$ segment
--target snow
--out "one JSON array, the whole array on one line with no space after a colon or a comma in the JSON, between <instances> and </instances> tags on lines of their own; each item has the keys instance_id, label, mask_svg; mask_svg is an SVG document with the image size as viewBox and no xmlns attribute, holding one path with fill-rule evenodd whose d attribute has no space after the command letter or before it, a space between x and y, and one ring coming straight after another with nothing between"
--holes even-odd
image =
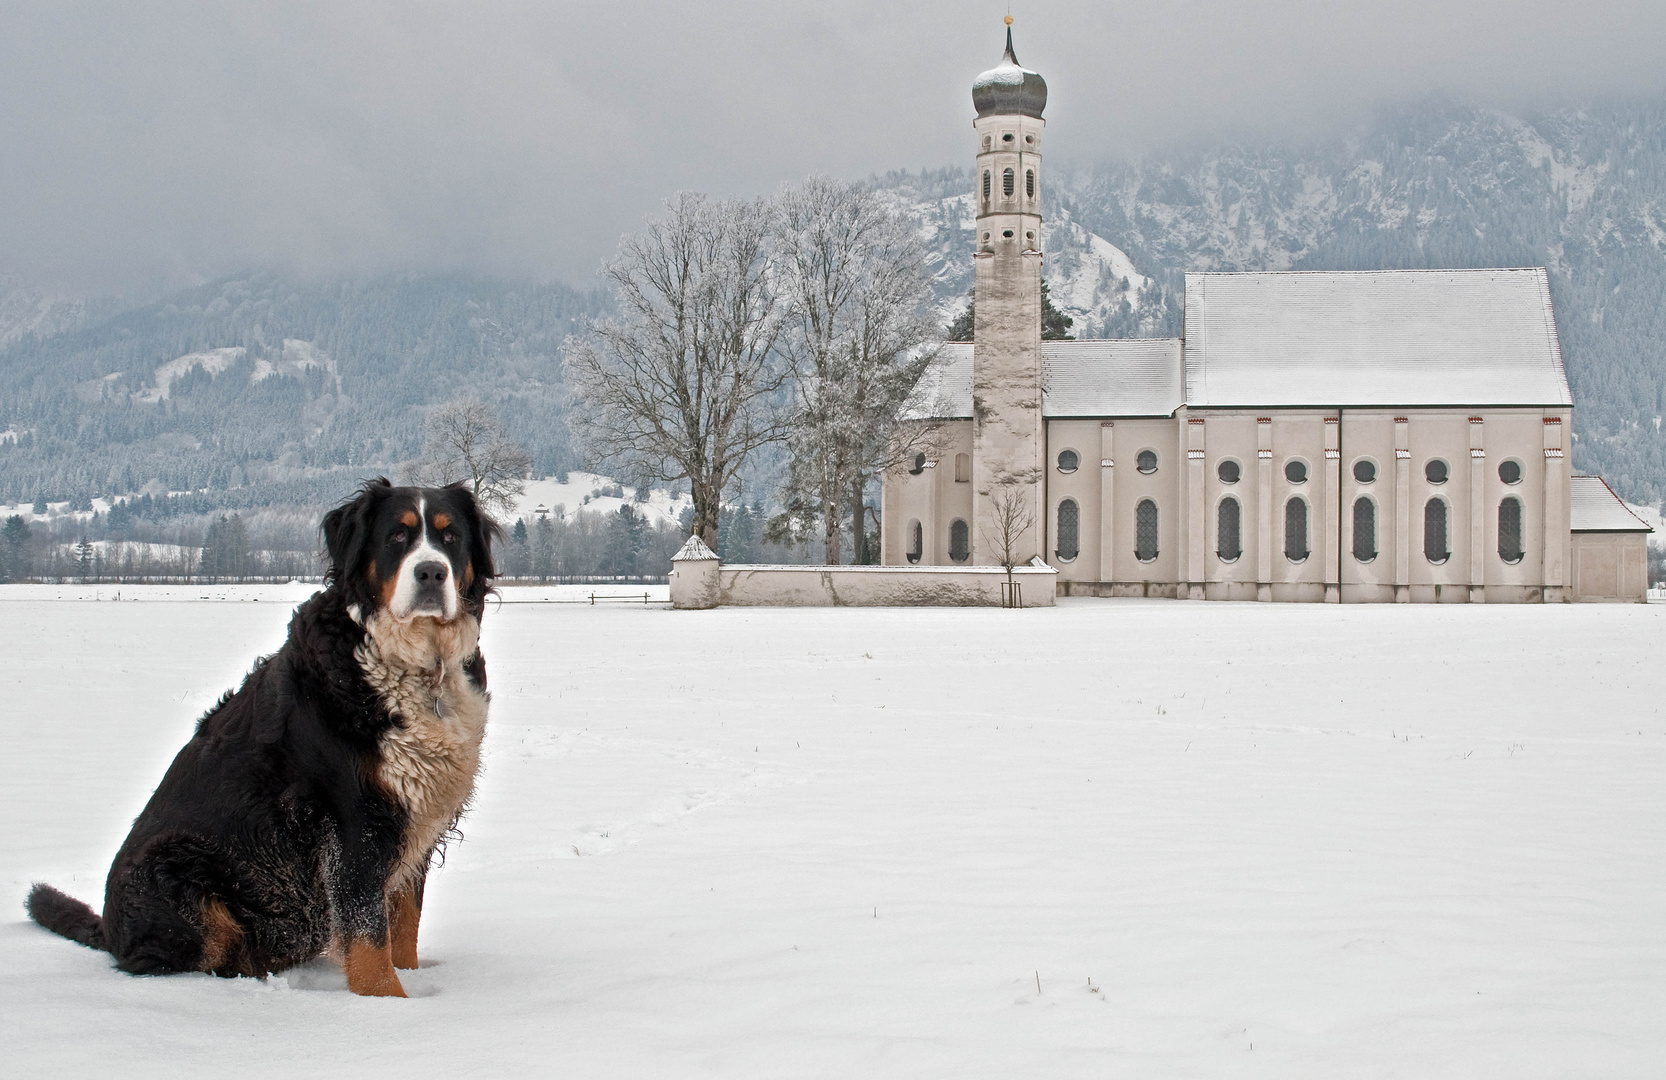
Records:
<instances>
[{"instance_id":1,"label":"snow","mask_svg":"<svg viewBox=\"0 0 1666 1080\"><path fill-rule=\"evenodd\" d=\"M138 394L137 399L150 403L155 403L169 397L172 382L188 373L192 368L200 366L211 376L227 369L242 359L246 351L241 345L190 353L164 363L156 368L153 375L154 385Z\"/></svg>"},{"instance_id":2,"label":"snow","mask_svg":"<svg viewBox=\"0 0 1666 1080\"><path fill-rule=\"evenodd\" d=\"M13 915L0 925L0 1038L10 1075L537 1075L603 1077L1655 1076L1666 1053L1666 734L1657 689L1664 606L1263 606L1065 599L1054 609L720 609L502 604L484 627L494 700L477 808L429 889L420 971L404 975L411 1001L354 999L326 963L267 980L139 979ZM141 587L113 605L0 588L4 888L17 904L36 878L95 901L116 846L199 713L281 638L295 586L211 590L224 601L153 603Z\"/></svg>"},{"instance_id":3,"label":"snow","mask_svg":"<svg viewBox=\"0 0 1666 1080\"><path fill-rule=\"evenodd\" d=\"M641 503L634 501L635 488L623 485L624 498L596 494L619 483L610 477L586 472L573 471L565 482L552 478L528 480L524 494L517 500L515 511L503 519L510 524L519 517L532 525L539 506L552 513L559 505L569 516L579 511L594 514L616 514L621 507L627 504L654 524L665 523L675 525L684 509L693 506L688 494L681 494L674 498L663 488L652 488L649 500Z\"/></svg>"}]
</instances>

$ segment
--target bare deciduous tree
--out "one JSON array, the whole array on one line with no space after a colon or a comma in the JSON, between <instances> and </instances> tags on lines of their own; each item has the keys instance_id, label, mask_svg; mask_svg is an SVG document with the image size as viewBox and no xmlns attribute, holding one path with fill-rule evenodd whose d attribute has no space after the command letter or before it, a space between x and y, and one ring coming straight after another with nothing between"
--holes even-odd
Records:
<instances>
[{"instance_id":1,"label":"bare deciduous tree","mask_svg":"<svg viewBox=\"0 0 1666 1080\"><path fill-rule=\"evenodd\" d=\"M1036 524L1031 486L1023 482L1006 482L993 485L989 495L989 516L979 530L1006 571L1009 589L1013 581L1012 571L1015 566L1027 561L1021 553L1025 550L1024 537Z\"/></svg>"},{"instance_id":2,"label":"bare deciduous tree","mask_svg":"<svg viewBox=\"0 0 1666 1080\"><path fill-rule=\"evenodd\" d=\"M504 517L513 511L516 499L524 492L526 476L531 463L530 455L510 438L490 408L475 399L459 399L439 406L428 416L429 436L421 457L409 469L411 480L428 486L441 486L458 482L467 483L484 509Z\"/></svg>"},{"instance_id":3,"label":"bare deciduous tree","mask_svg":"<svg viewBox=\"0 0 1666 1080\"><path fill-rule=\"evenodd\" d=\"M650 222L644 234L624 239L619 256L605 271L618 299L618 316L590 324L563 347L569 375L581 398L570 422L582 445L596 458L613 458L643 477L689 481L694 510L692 532L715 550L722 494L753 450L784 437L785 419L780 400L790 371L774 354L781 323L769 261L774 214L762 201L710 203L700 194L680 193L668 202L665 218Z\"/></svg>"},{"instance_id":4,"label":"bare deciduous tree","mask_svg":"<svg viewBox=\"0 0 1666 1080\"><path fill-rule=\"evenodd\" d=\"M847 521L852 525L855 563L867 562L864 492L873 475L912 457L931 439L931 425L899 426L899 416L936 351L923 347L938 335L928 309L931 287L926 251L913 226L874 195L832 178L814 177L780 195L779 277L790 330L782 338L796 375L796 407L789 443L792 452L784 493L789 523L776 534L800 533L819 521L827 564L841 562L841 531Z\"/></svg>"}]
</instances>

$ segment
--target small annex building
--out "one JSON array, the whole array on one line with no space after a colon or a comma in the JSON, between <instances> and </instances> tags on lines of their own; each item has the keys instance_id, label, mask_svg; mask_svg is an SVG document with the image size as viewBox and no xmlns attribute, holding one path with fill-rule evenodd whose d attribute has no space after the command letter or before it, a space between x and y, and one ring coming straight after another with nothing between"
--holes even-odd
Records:
<instances>
[{"instance_id":1,"label":"small annex building","mask_svg":"<svg viewBox=\"0 0 1666 1080\"><path fill-rule=\"evenodd\" d=\"M1570 475L1572 401L1554 320L1548 278L1544 268L1331 272L1188 273L1182 339L1041 341L1041 211L1045 81L1016 62L1010 30L1002 63L975 81L978 245L974 257L975 342L947 344L919 386L906 422L929 428L928 450L883 477L881 561L891 566L1000 563L1000 521L1024 523L1019 563L1037 556L1056 569L1059 594L1321 602L1547 602L1646 599L1646 526L1599 479Z\"/></svg>"}]
</instances>

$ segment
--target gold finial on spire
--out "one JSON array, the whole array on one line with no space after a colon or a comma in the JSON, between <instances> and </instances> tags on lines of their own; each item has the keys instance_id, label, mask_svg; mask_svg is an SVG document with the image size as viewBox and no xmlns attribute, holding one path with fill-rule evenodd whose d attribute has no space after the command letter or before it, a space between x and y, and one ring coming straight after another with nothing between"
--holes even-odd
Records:
<instances>
[{"instance_id":1,"label":"gold finial on spire","mask_svg":"<svg viewBox=\"0 0 1666 1080\"><path fill-rule=\"evenodd\" d=\"M1004 17L1004 23L1010 27L1013 23L1013 17L1009 14Z\"/></svg>"}]
</instances>

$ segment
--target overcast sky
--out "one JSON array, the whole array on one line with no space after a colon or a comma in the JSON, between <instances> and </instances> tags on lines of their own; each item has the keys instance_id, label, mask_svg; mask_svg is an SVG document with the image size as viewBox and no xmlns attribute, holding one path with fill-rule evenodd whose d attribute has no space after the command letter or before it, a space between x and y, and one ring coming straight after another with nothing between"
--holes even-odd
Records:
<instances>
[{"instance_id":1,"label":"overcast sky","mask_svg":"<svg viewBox=\"0 0 1666 1080\"><path fill-rule=\"evenodd\" d=\"M310 272L446 267L582 281L674 189L753 195L818 170L849 178L970 161L970 80L999 59L1006 2L793 2L417 3L126 3L14 0L0 7L0 270L64 289L141 292L261 265ZM1520 110L1599 97L1666 94L1666 3L1659 0L1420 0L1408 2L1057 0L1012 4L1019 58L1049 80L1049 152L1078 163L1227 138L1304 134L1355 121L1379 105L1442 91Z\"/></svg>"}]
</instances>

